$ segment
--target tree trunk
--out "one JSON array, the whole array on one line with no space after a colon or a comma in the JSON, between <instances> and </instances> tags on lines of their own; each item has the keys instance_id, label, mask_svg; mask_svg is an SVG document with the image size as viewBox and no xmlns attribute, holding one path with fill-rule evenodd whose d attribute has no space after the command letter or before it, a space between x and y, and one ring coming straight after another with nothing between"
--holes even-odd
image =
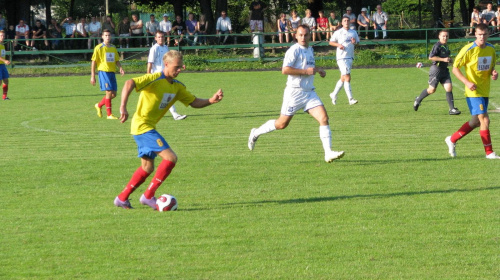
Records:
<instances>
[{"instance_id":1,"label":"tree trunk","mask_svg":"<svg viewBox=\"0 0 500 280\"><path fill-rule=\"evenodd\" d=\"M220 15L222 11L226 11L227 12L228 5L227 4L227 0L216 0L215 13L215 14L214 18L216 19L221 16ZM228 12L228 17L232 18L231 17L231 16ZM235 20L237 19L232 19Z\"/></svg>"},{"instance_id":2,"label":"tree trunk","mask_svg":"<svg viewBox=\"0 0 500 280\"><path fill-rule=\"evenodd\" d=\"M467 4L466 5L466 0L460 0L460 9L461 13L462 21L464 24L465 25L470 25L470 21Z\"/></svg>"},{"instance_id":3,"label":"tree trunk","mask_svg":"<svg viewBox=\"0 0 500 280\"><path fill-rule=\"evenodd\" d=\"M73 17L74 20L76 20L76 17L74 17L73 12L74 12L75 0L70 0L70 4L68 14L67 16L69 16Z\"/></svg>"},{"instance_id":4,"label":"tree trunk","mask_svg":"<svg viewBox=\"0 0 500 280\"><path fill-rule=\"evenodd\" d=\"M183 1L181 0L176 0L172 3L174 7L174 13L177 17L177 15L181 15L184 21L185 19L183 13Z\"/></svg>"},{"instance_id":5,"label":"tree trunk","mask_svg":"<svg viewBox=\"0 0 500 280\"><path fill-rule=\"evenodd\" d=\"M434 7L433 16L434 22L436 22L440 19L442 19L442 0L433 0Z\"/></svg>"},{"instance_id":6,"label":"tree trunk","mask_svg":"<svg viewBox=\"0 0 500 280\"><path fill-rule=\"evenodd\" d=\"M211 0L199 0L200 6L201 14L205 16L205 18L208 23L209 30L210 32L208 33L214 33L215 29L215 21L212 12Z\"/></svg>"},{"instance_id":7,"label":"tree trunk","mask_svg":"<svg viewBox=\"0 0 500 280\"><path fill-rule=\"evenodd\" d=\"M450 20L455 21L454 18L455 17L454 12L454 5L455 7L456 0L452 0L450 4Z\"/></svg>"},{"instance_id":8,"label":"tree trunk","mask_svg":"<svg viewBox=\"0 0 500 280\"><path fill-rule=\"evenodd\" d=\"M46 21L46 28L51 22L51 8L52 0L44 0L45 7Z\"/></svg>"},{"instance_id":9,"label":"tree trunk","mask_svg":"<svg viewBox=\"0 0 500 280\"><path fill-rule=\"evenodd\" d=\"M317 18L319 17L318 11L323 10L323 0L308 0L307 8L311 10L312 17Z\"/></svg>"}]
</instances>

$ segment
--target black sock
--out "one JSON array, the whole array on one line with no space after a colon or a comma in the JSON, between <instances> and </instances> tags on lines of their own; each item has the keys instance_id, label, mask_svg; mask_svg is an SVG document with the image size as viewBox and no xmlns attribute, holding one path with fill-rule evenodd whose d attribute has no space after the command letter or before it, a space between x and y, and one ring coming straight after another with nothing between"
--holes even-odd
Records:
<instances>
[{"instance_id":1,"label":"black sock","mask_svg":"<svg viewBox=\"0 0 500 280\"><path fill-rule=\"evenodd\" d=\"M454 104L453 93L451 92L446 92L446 97L450 110L454 108Z\"/></svg>"},{"instance_id":2,"label":"black sock","mask_svg":"<svg viewBox=\"0 0 500 280\"><path fill-rule=\"evenodd\" d=\"M427 93L427 89L424 89L421 93L417 98L417 102L419 103L425 98L430 95Z\"/></svg>"}]
</instances>

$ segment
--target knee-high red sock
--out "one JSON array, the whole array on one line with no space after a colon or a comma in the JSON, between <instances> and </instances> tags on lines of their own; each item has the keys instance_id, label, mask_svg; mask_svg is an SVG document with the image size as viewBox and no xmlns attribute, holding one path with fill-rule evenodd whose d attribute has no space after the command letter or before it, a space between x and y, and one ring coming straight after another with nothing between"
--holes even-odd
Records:
<instances>
[{"instance_id":1,"label":"knee-high red sock","mask_svg":"<svg viewBox=\"0 0 500 280\"><path fill-rule=\"evenodd\" d=\"M171 172L174 167L175 167L175 163L172 162L167 160L163 160L158 167L154 177L148 188L145 192L144 195L146 199L150 199L154 196L156 191L164 180L166 179Z\"/></svg>"},{"instance_id":2,"label":"knee-high red sock","mask_svg":"<svg viewBox=\"0 0 500 280\"><path fill-rule=\"evenodd\" d=\"M7 96L8 90L8 86L7 84L3 84L2 88L3 90L3 98L4 100Z\"/></svg>"},{"instance_id":3,"label":"knee-high red sock","mask_svg":"<svg viewBox=\"0 0 500 280\"><path fill-rule=\"evenodd\" d=\"M101 98L103 99L98 103L99 108L100 108L105 105L105 103L106 97Z\"/></svg>"},{"instance_id":4,"label":"knee-high red sock","mask_svg":"<svg viewBox=\"0 0 500 280\"><path fill-rule=\"evenodd\" d=\"M462 127L451 136L451 142L455 143L462 138L472 131L475 128L472 128L469 124L469 122L467 122L463 124Z\"/></svg>"},{"instance_id":5,"label":"knee-high red sock","mask_svg":"<svg viewBox=\"0 0 500 280\"><path fill-rule=\"evenodd\" d=\"M123 190L118 196L121 201L124 201L128 199L129 195L143 183L147 178L150 174L143 170L140 166L134 173L131 179Z\"/></svg>"},{"instance_id":6,"label":"knee-high red sock","mask_svg":"<svg viewBox=\"0 0 500 280\"><path fill-rule=\"evenodd\" d=\"M493 152L493 150L491 140L490 131L488 130L480 130L480 136L483 143L486 155L488 155Z\"/></svg>"},{"instance_id":7,"label":"knee-high red sock","mask_svg":"<svg viewBox=\"0 0 500 280\"><path fill-rule=\"evenodd\" d=\"M105 99L105 104L108 117L109 116L112 114L111 101L111 99Z\"/></svg>"}]
</instances>

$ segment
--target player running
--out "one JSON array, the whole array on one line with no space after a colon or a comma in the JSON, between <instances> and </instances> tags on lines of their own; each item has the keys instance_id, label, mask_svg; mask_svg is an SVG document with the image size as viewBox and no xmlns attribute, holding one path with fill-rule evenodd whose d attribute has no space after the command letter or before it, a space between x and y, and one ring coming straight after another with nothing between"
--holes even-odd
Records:
<instances>
[{"instance_id":1,"label":"player running","mask_svg":"<svg viewBox=\"0 0 500 280\"><path fill-rule=\"evenodd\" d=\"M140 93L136 111L132 119L131 132L138 147L138 155L141 159L141 166L134 173L130 181L114 201L115 206L128 209L132 208L129 199L130 194L141 185L154 170L154 160L158 155L162 160L148 188L140 198L140 203L156 210L156 203L155 192L169 175L177 163L177 156L166 141L156 130L156 125L175 102L179 101L185 105L195 108L202 108L220 102L223 98L223 93L220 88L210 99L201 99L196 97L187 90L185 85L175 79L184 68L182 53L172 50L163 56L164 67L163 71L145 75L126 81L122 90L120 111L121 113L120 120L123 124L127 120L129 115L127 109L128 98L134 89Z\"/></svg>"},{"instance_id":2,"label":"player running","mask_svg":"<svg viewBox=\"0 0 500 280\"><path fill-rule=\"evenodd\" d=\"M10 65L10 61L6 59L6 54L5 45L3 44L6 36L6 32L2 29L0 32L0 85L3 81L2 90L3 88L3 100L10 100L7 96L8 90L9 78L9 74L7 70L6 65Z\"/></svg>"},{"instance_id":3,"label":"player running","mask_svg":"<svg viewBox=\"0 0 500 280\"><path fill-rule=\"evenodd\" d=\"M95 108L99 117L103 116L101 110L102 106L106 106L107 115L107 119L119 119L112 114L111 100L116 97L117 87L117 83L115 74L116 68L118 65L122 77L125 73L119 61L119 55L115 46L111 44L111 32L105 28L102 33L103 42L95 47L92 58L91 69L91 77L90 82L94 87L96 83L95 76L95 70L97 65L100 88L101 91L105 91L105 97L100 102L95 104Z\"/></svg>"},{"instance_id":4,"label":"player running","mask_svg":"<svg viewBox=\"0 0 500 280\"><path fill-rule=\"evenodd\" d=\"M439 83L442 84L446 92L446 97L449 107L449 115L459 115L461 112L454 105L454 100L452 90L452 83L450 73L447 64L452 62L450 55L451 53L448 47L447 42L449 38L449 32L446 30L441 30L438 35L439 40L433 47L429 55L429 58L432 62L429 72L428 88L423 90L420 95L416 97L413 107L415 111L417 111L423 99L434 93Z\"/></svg>"},{"instance_id":5,"label":"player running","mask_svg":"<svg viewBox=\"0 0 500 280\"><path fill-rule=\"evenodd\" d=\"M329 163L344 156L344 151L337 152L331 150L331 134L328 116L323 104L317 95L313 84L314 80L314 76L317 72L323 79L326 75L326 72L316 67L313 50L309 45L311 34L309 27L305 25L299 25L295 36L297 43L288 49L285 55L282 69L282 73L288 76L282 104L281 113L277 120L269 120L258 128L251 129L248 144L248 149L253 150L256 142L261 135L277 130L285 129L289 124L296 112L301 109L308 113L320 123L319 132L325 154L325 161Z\"/></svg>"},{"instance_id":6,"label":"player running","mask_svg":"<svg viewBox=\"0 0 500 280\"><path fill-rule=\"evenodd\" d=\"M337 48L336 54L337 64L341 73L340 79L338 81L334 90L330 95L333 105L336 105L337 95L343 86L351 106L359 102L353 98L350 84L351 76L351 72L354 56L354 46L359 43L359 38L357 32L354 30L350 29L350 19L347 15L342 18L342 27L333 34L330 40L329 45Z\"/></svg>"},{"instance_id":7,"label":"player running","mask_svg":"<svg viewBox=\"0 0 500 280\"><path fill-rule=\"evenodd\" d=\"M488 26L485 24L477 24L475 31L476 40L472 43L468 44L462 48L457 56L453 66L453 73L458 79L464 83L466 99L468 106L472 116L470 121L463 124L460 129L450 136L446 137L445 141L448 147L450 156L455 158L456 154L455 148L456 142L465 136L477 127L480 129L479 133L483 144L487 159L500 159L500 157L493 151L489 127L490 120L487 112L490 92L490 78L497 81L498 73L494 68L496 63L496 52L493 45L486 42L489 35ZM465 66L465 77L460 69Z\"/></svg>"}]
</instances>

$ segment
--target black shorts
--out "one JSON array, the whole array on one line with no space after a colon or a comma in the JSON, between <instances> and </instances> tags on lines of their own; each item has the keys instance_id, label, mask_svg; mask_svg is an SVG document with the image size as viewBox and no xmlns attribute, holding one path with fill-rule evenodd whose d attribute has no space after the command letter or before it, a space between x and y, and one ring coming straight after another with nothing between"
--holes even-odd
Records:
<instances>
[{"instance_id":1,"label":"black shorts","mask_svg":"<svg viewBox=\"0 0 500 280\"><path fill-rule=\"evenodd\" d=\"M450 73L448 68L442 68L432 65L429 72L429 77L428 84L433 87L436 88L440 82L443 85L447 83L452 83Z\"/></svg>"}]
</instances>

